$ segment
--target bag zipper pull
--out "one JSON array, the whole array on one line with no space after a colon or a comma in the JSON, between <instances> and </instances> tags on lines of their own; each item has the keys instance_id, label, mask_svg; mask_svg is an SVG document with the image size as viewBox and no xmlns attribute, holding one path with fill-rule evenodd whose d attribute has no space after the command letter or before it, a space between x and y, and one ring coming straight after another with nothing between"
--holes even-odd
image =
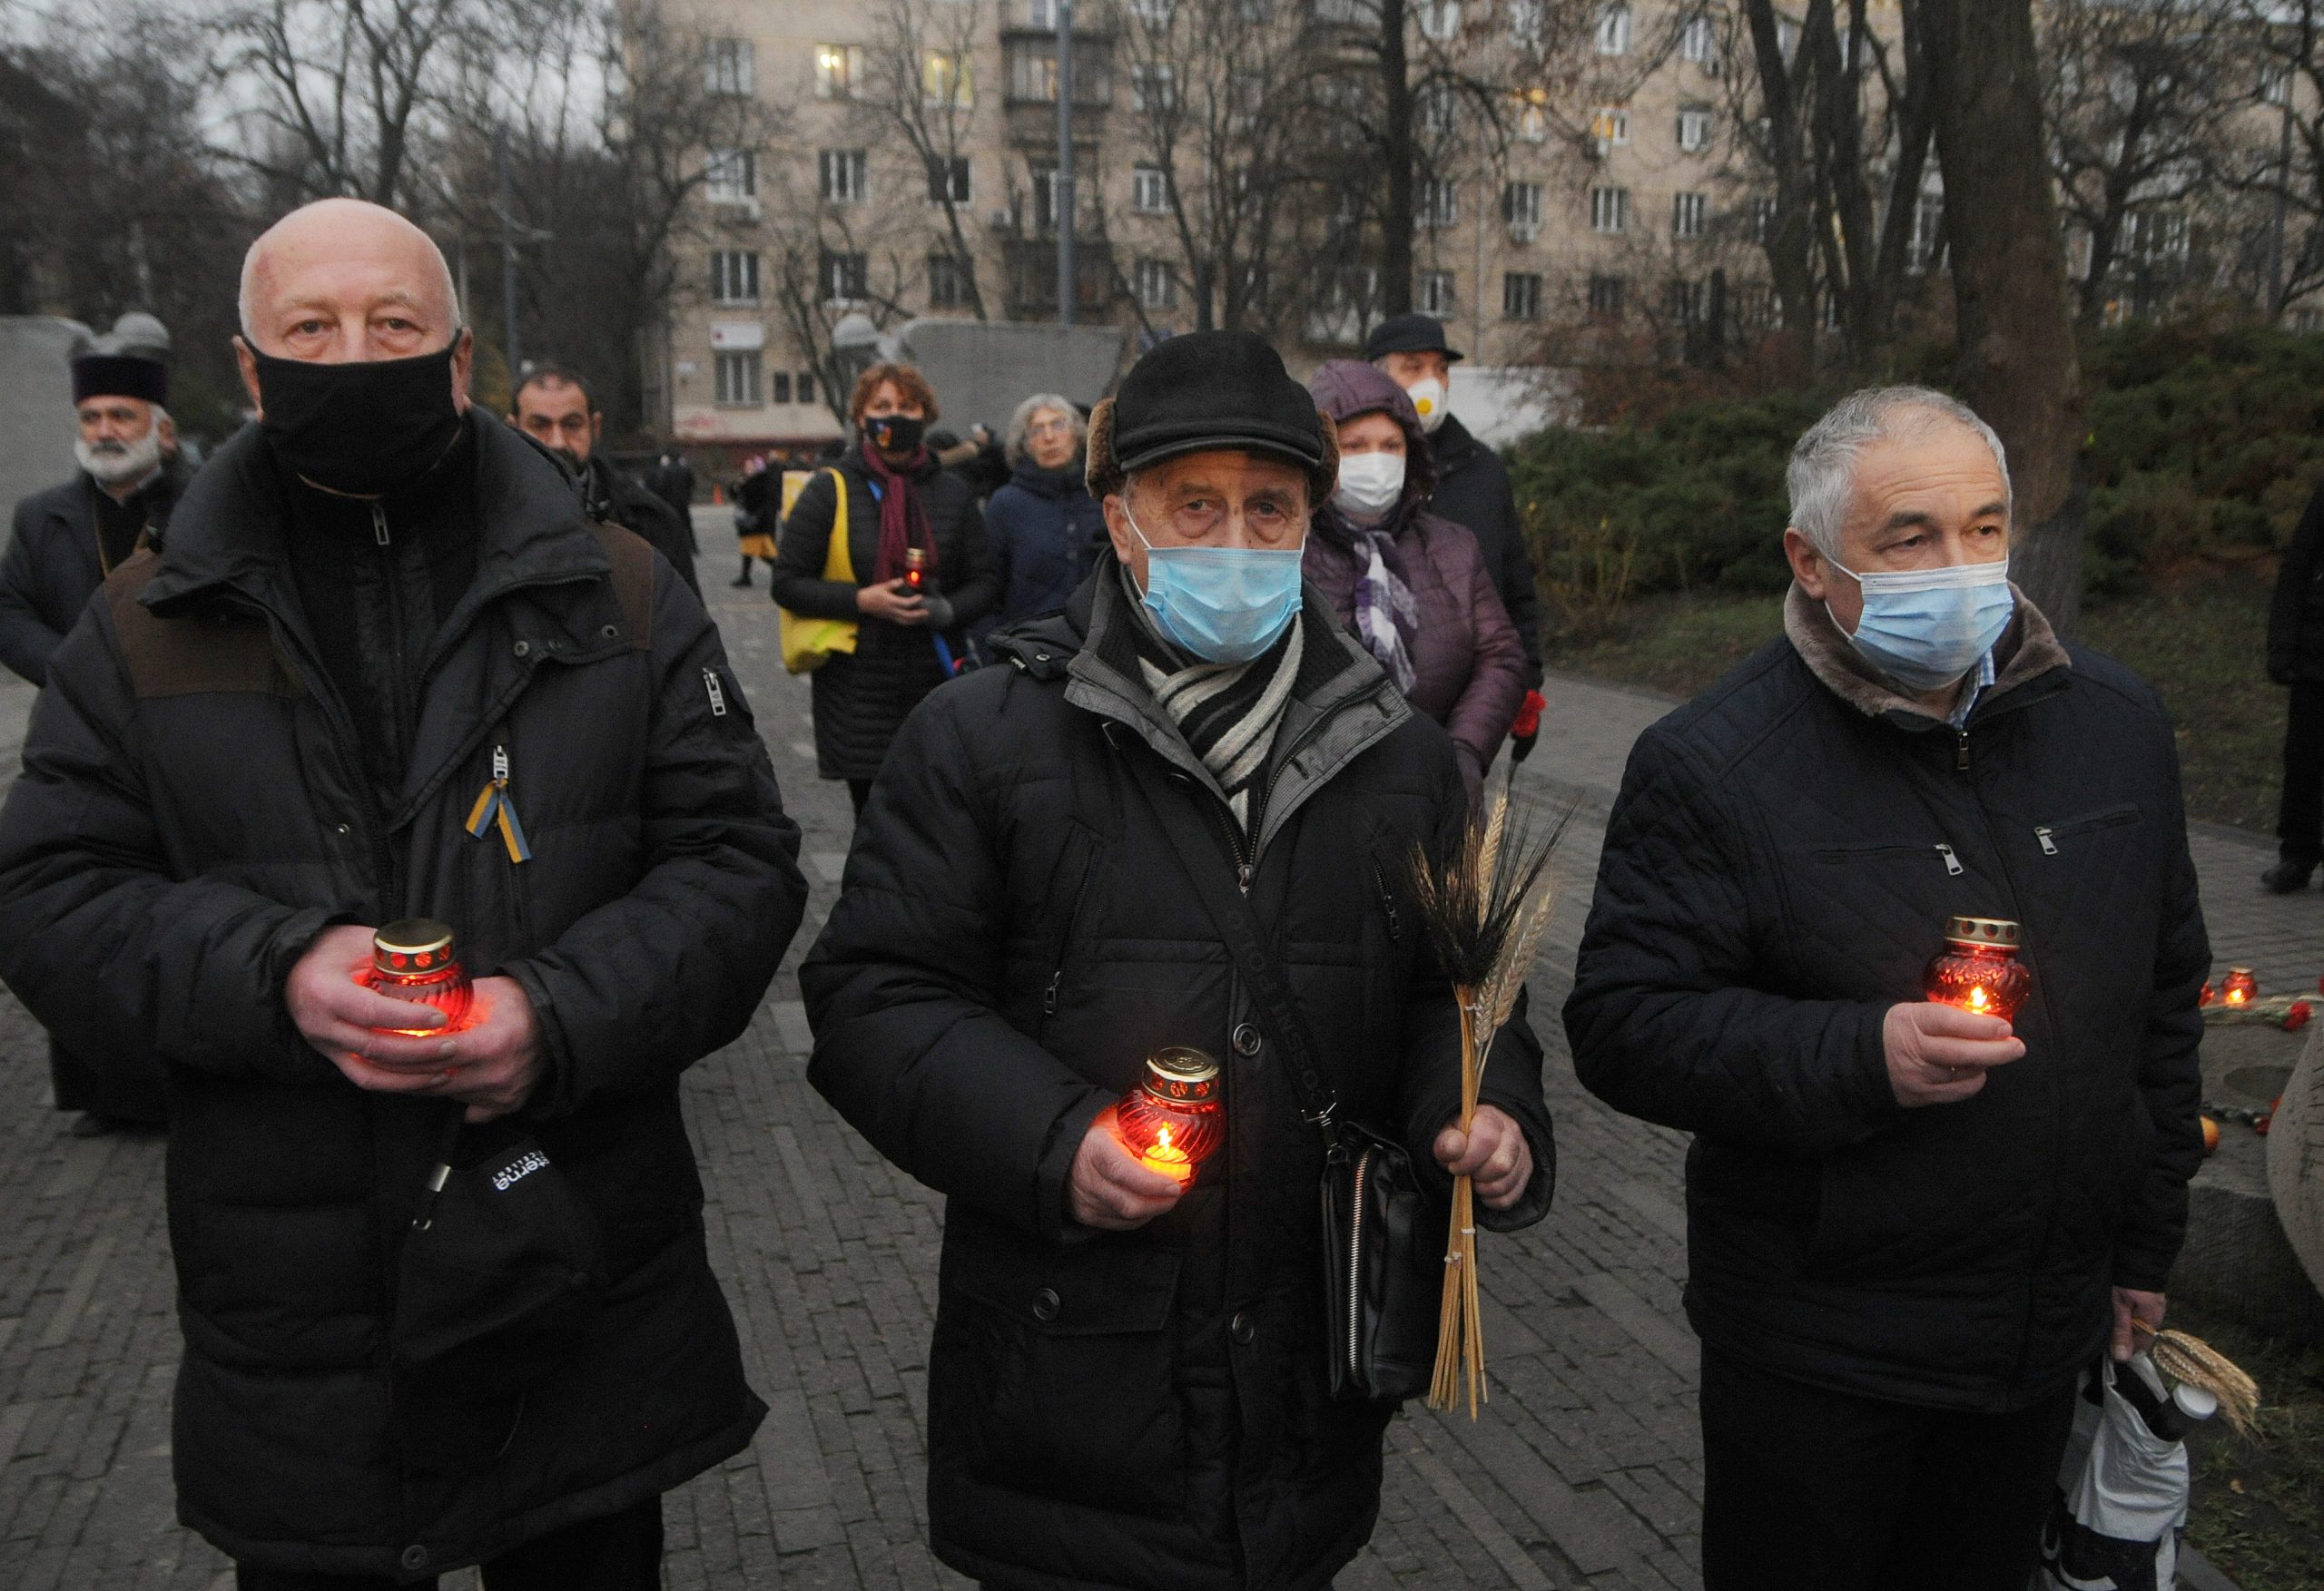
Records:
<instances>
[{"instance_id":1,"label":"bag zipper pull","mask_svg":"<svg viewBox=\"0 0 2324 1591\"><path fill-rule=\"evenodd\" d=\"M1934 849L1942 856L1948 876L1961 876L1966 870L1957 858L1953 847L1947 843L1938 842Z\"/></svg>"},{"instance_id":2,"label":"bag zipper pull","mask_svg":"<svg viewBox=\"0 0 2324 1591\"><path fill-rule=\"evenodd\" d=\"M702 670L713 717L726 716L727 709L721 681L714 669L706 665Z\"/></svg>"},{"instance_id":3,"label":"bag zipper pull","mask_svg":"<svg viewBox=\"0 0 2324 1591\"><path fill-rule=\"evenodd\" d=\"M387 517L382 505L375 500L369 506L376 544L383 547L391 545L391 540Z\"/></svg>"},{"instance_id":4,"label":"bag zipper pull","mask_svg":"<svg viewBox=\"0 0 2324 1591\"><path fill-rule=\"evenodd\" d=\"M2054 857L2060 853L2053 839L2053 830L2047 826L2037 826L2034 831L2043 854Z\"/></svg>"}]
</instances>

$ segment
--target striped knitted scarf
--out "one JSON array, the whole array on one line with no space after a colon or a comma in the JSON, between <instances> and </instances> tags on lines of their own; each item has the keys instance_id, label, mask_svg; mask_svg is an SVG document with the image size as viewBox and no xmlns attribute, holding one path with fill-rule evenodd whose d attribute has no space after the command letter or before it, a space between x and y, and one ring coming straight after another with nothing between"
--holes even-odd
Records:
<instances>
[{"instance_id":1,"label":"striped knitted scarf","mask_svg":"<svg viewBox=\"0 0 2324 1591\"><path fill-rule=\"evenodd\" d=\"M1293 695L1304 653L1303 624L1296 615L1282 638L1264 654L1243 663L1215 664L1183 652L1159 633L1137 594L1126 567L1122 573L1123 597L1136 617L1132 628L1140 676L1157 702L1218 784L1242 832L1251 834L1260 817L1261 787L1275 731Z\"/></svg>"}]
</instances>

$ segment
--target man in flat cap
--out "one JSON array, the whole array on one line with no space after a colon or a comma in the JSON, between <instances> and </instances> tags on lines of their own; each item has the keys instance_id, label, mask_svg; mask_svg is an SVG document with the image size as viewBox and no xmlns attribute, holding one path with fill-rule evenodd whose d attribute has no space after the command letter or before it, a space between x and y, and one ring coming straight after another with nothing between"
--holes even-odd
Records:
<instances>
[{"instance_id":1,"label":"man in flat cap","mask_svg":"<svg viewBox=\"0 0 2324 1591\"><path fill-rule=\"evenodd\" d=\"M1449 346L1441 320L1417 311L1391 318L1374 329L1366 343L1364 356L1403 388L1420 417L1436 480L1428 510L1472 531L1525 652L1526 697L1511 732L1511 757L1521 762L1536 743L1543 702L1540 599L1531 559L1505 466L1496 453L1470 432L1447 406L1452 367L1465 356Z\"/></svg>"},{"instance_id":2,"label":"man in flat cap","mask_svg":"<svg viewBox=\"0 0 2324 1591\"><path fill-rule=\"evenodd\" d=\"M0 663L37 686L45 683L50 658L109 572L130 556L145 535L160 531L191 473L174 456L172 423L167 411L168 371L161 358L167 336L149 316L124 316L115 331L72 359L77 470L71 479L17 502L9 546L0 560ZM70 1049L52 1036L50 1047L52 1091L56 1109L78 1113L70 1131L85 1137L124 1125L159 1125L168 1115L158 1062L143 1054L118 1048L103 1055Z\"/></svg>"},{"instance_id":3,"label":"man in flat cap","mask_svg":"<svg viewBox=\"0 0 2324 1591\"><path fill-rule=\"evenodd\" d=\"M1147 355L1089 422L1088 482L1103 506L1112 547L1059 614L994 636L1000 665L940 686L901 726L860 820L840 899L801 977L816 1036L810 1079L883 1154L949 1198L930 1381L930 1530L939 1557L991 1587L1315 1591L1362 1547L1377 1516L1387 1400L1334 1399L1317 1189L1326 1144L1302 1109L1328 1088L1336 1114L1404 1144L1423 1174L1473 1173L1483 1223L1502 1230L1538 1220L1550 1202L1550 1133L1535 1046L1496 1046L1472 1134L1458 1133L1456 1010L1401 882L1414 848L1450 845L1469 808L1452 747L1300 579L1311 511L1333 493L1338 465L1332 427L1262 339L1225 330L1172 338ZM1226 1143L1183 1183L1126 1149L1107 1109L1173 1046L1216 1059ZM1246 917L1270 953L1228 933ZM1271 954L1270 997L1250 975Z\"/></svg>"}]
</instances>

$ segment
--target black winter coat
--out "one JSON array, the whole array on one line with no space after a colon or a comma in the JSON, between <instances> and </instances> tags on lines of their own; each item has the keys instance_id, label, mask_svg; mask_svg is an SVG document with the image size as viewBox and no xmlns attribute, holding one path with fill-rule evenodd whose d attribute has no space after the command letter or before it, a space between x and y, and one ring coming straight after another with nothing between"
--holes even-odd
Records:
<instances>
[{"instance_id":1,"label":"black winter coat","mask_svg":"<svg viewBox=\"0 0 2324 1591\"><path fill-rule=\"evenodd\" d=\"M2276 683L2324 683L2324 486L2320 486L2305 509L2281 562L2271 602L2268 629L2266 666L2269 678Z\"/></svg>"},{"instance_id":2,"label":"black winter coat","mask_svg":"<svg viewBox=\"0 0 2324 1591\"><path fill-rule=\"evenodd\" d=\"M1528 690L1540 688L1543 676L1540 594L1523 526L1516 509L1507 467L1496 453L1469 432L1456 416L1448 414L1428 442L1436 480L1429 512L1469 529L1474 536L1525 652Z\"/></svg>"},{"instance_id":3,"label":"black winter coat","mask_svg":"<svg viewBox=\"0 0 2324 1591\"><path fill-rule=\"evenodd\" d=\"M1566 1021L1581 1080L1620 1110L1696 1134L1688 1164L1690 1319L1704 1342L1750 1364L1846 1392L1910 1404L1991 1411L2024 1408L2067 1386L2101 1350L2110 1325L2110 1285L2162 1290L2185 1229L2186 1183L2200 1162L2197 997L2209 956L2187 843L2171 723L2149 688L2116 663L2058 642L2021 594L1998 676L1958 733L1876 683L1826 614L1794 588L1782 638L1640 737L1613 810ZM2017 919L2034 988L2014 1025L2027 1051L1967 1101L1906 1110L1896 1103L1886 1067L1882 1024L1890 1005L1915 1001L1952 914Z\"/></svg>"},{"instance_id":4,"label":"black winter coat","mask_svg":"<svg viewBox=\"0 0 2324 1591\"><path fill-rule=\"evenodd\" d=\"M689 511L675 508L669 502L602 457L593 457L582 469L582 484L586 511L596 520L622 525L644 539L670 564L690 589L699 595L700 587L694 566L695 541Z\"/></svg>"},{"instance_id":5,"label":"black winter coat","mask_svg":"<svg viewBox=\"0 0 2324 1591\"><path fill-rule=\"evenodd\" d=\"M49 657L78 620L104 577L92 495L98 489L85 472L77 472L70 480L21 499L14 508L12 538L0 564L0 663L35 684L44 683ZM172 458L149 490L147 535L159 535L192 472L182 461Z\"/></svg>"},{"instance_id":6,"label":"black winter coat","mask_svg":"<svg viewBox=\"0 0 2324 1591\"><path fill-rule=\"evenodd\" d=\"M220 449L180 505L164 550L124 565L57 654L0 821L0 975L45 1024L79 1046L154 1049L169 1066L172 1112L167 1193L185 1350L176 1387L173 1450L181 1517L236 1558L292 1570L419 1578L655 1495L743 1448L764 1410L744 1384L735 1333L704 1253L700 1187L679 1105L678 1075L745 1026L803 912L797 841L744 702L700 604L640 540L582 520L568 480L515 432L478 418L478 575L438 636L401 797L380 810L353 741L375 729L349 721L284 572L282 490L254 426ZM297 1035L281 998L288 970L323 926L426 914L457 925L470 972L514 977L540 1018L547 1067L522 1120L594 1213L612 1283L601 1311L523 1397L454 1399L389 1370L399 1251L448 1123L446 1102L359 1092ZM461 827L499 746L533 855L524 865Z\"/></svg>"},{"instance_id":7,"label":"black winter coat","mask_svg":"<svg viewBox=\"0 0 2324 1591\"><path fill-rule=\"evenodd\" d=\"M1142 803L1199 803L1226 820L1215 787L1138 683L1126 608L1110 562L1059 616L998 637L1008 659L936 692L907 722L860 824L838 903L801 977L817 1040L809 1078L884 1155L949 1197L929 1390L930 1525L937 1555L970 1576L1009 1587L1294 1591L1324 1586L1369 1536L1377 1508L1386 1404L1333 1402L1327 1390L1317 1183L1323 1159L1177 855ZM1323 1056L1337 1059L1344 1112L1403 1139L1431 1173L1430 1140L1457 1109L1457 1018L1398 880L1414 843L1444 844L1465 818L1466 800L1446 735L1411 709L1311 594L1305 614L1308 656L1287 717L1250 892ZM1144 1056L1167 1044L1194 1044L1226 1064L1229 1141L1176 1208L1136 1233L1102 1234L1067 1217L1070 1163L1097 1114L1138 1079ZM1535 1047L1497 1045L1483 1094L1526 1126L1539 1170L1521 1203L1485 1221L1499 1228L1537 1221L1550 1200L1551 1150ZM1216 866L1236 867L1222 835Z\"/></svg>"},{"instance_id":8,"label":"black winter coat","mask_svg":"<svg viewBox=\"0 0 2324 1591\"><path fill-rule=\"evenodd\" d=\"M1053 471L1021 463L1008 484L991 495L984 512L1000 598L994 617L999 624L1009 624L1058 612L1095 567L1112 561L1102 507L1088 493L1078 457L1066 470Z\"/></svg>"},{"instance_id":9,"label":"black winter coat","mask_svg":"<svg viewBox=\"0 0 2324 1591\"><path fill-rule=\"evenodd\" d=\"M991 609L1000 593L990 563L982 512L970 486L932 460L915 478L937 553L937 586L952 611L937 624L910 627L858 613L856 590L874 582L880 537L879 503L860 449L852 449L834 465L817 468L782 522L777 557L770 570L770 588L775 604L803 615L857 620L857 643L854 653L832 655L810 678L819 773L829 780L876 778L898 729L919 701L947 677L935 644L940 633L955 661L966 655L965 629ZM831 474L835 468L847 482L850 555L856 579L852 584L822 579L836 502Z\"/></svg>"}]
</instances>

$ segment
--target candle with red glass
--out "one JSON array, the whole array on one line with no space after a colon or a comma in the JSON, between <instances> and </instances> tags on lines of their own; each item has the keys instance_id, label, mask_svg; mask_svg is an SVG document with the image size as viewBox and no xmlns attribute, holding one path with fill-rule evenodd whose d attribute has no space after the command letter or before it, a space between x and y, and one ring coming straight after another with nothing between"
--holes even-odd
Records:
<instances>
[{"instance_id":1,"label":"candle with red glass","mask_svg":"<svg viewBox=\"0 0 2324 1591\"><path fill-rule=\"evenodd\" d=\"M909 546L905 553L904 579L909 594L924 594L926 575L926 551L919 546Z\"/></svg>"},{"instance_id":2,"label":"candle with red glass","mask_svg":"<svg viewBox=\"0 0 2324 1591\"><path fill-rule=\"evenodd\" d=\"M2238 967L2231 968L2222 986L2221 998L2222 1004L2232 1007L2248 1005L2257 995L2256 979L2249 967Z\"/></svg>"},{"instance_id":3,"label":"candle with red glass","mask_svg":"<svg viewBox=\"0 0 2324 1591\"><path fill-rule=\"evenodd\" d=\"M2010 1019L2031 990L2030 971L2017 960L2021 931L2016 921L1954 916L1945 924L1945 948L1929 963L1924 990L1931 1001L1949 1004L1977 1013Z\"/></svg>"},{"instance_id":4,"label":"candle with red glass","mask_svg":"<svg viewBox=\"0 0 2324 1591\"><path fill-rule=\"evenodd\" d=\"M385 1029L415 1036L429 1036L457 1030L466 1025L473 997L469 977L458 959L453 928L435 919L411 918L390 923L375 931L372 966L357 976L358 981L391 998L433 1007L444 1014L446 1022L438 1028Z\"/></svg>"},{"instance_id":5,"label":"candle with red glass","mask_svg":"<svg viewBox=\"0 0 2324 1591\"><path fill-rule=\"evenodd\" d=\"M1147 1059L1142 1082L1126 1094L1118 1107L1117 1122L1123 1139L1146 1169L1161 1172L1184 1183L1190 1181L1203 1161L1224 1141L1225 1115L1218 1064L1199 1049L1173 1046Z\"/></svg>"}]
</instances>

